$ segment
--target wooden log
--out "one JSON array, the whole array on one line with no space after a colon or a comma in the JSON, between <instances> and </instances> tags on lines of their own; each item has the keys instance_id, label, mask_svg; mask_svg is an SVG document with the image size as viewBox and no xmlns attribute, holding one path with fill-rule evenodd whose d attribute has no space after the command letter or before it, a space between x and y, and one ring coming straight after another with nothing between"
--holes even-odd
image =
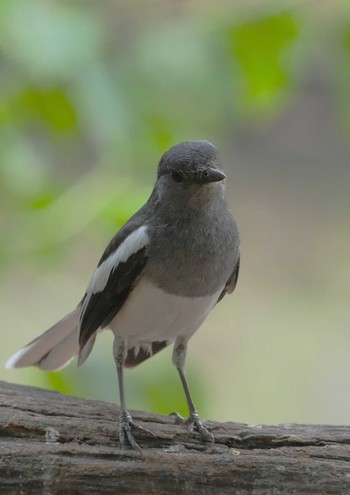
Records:
<instances>
[{"instance_id":1,"label":"wooden log","mask_svg":"<svg viewBox=\"0 0 350 495\"><path fill-rule=\"evenodd\" d=\"M177 494L294 495L350 494L350 426L342 426L285 424L276 426L252 425L229 423L212 423L216 440L214 445L206 444L196 435L191 439L182 425L175 425L174 418L143 412L133 412L133 417L139 424L152 430L155 437L136 431L135 436L143 451L143 457L128 448L121 450L118 446L118 410L115 405L63 395L55 392L0 382L0 494L43 494L47 495L70 494Z\"/></svg>"}]
</instances>

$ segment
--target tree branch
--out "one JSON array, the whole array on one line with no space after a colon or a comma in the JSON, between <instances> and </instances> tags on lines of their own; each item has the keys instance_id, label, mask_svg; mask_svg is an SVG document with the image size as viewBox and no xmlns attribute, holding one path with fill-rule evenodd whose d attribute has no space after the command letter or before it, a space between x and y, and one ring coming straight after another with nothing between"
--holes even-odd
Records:
<instances>
[{"instance_id":1,"label":"tree branch","mask_svg":"<svg viewBox=\"0 0 350 495\"><path fill-rule=\"evenodd\" d=\"M154 432L155 437L136 431L135 436L143 450L143 457L130 449L119 450L118 445L118 408L112 404L66 396L58 393L0 382L0 494L119 494L207 494L264 495L343 494L350 493L350 426L292 425L266 426L229 423L222 424L214 423L215 445L204 444L199 437L188 438L183 426L174 424L174 418L140 412L133 413L134 419Z\"/></svg>"}]
</instances>

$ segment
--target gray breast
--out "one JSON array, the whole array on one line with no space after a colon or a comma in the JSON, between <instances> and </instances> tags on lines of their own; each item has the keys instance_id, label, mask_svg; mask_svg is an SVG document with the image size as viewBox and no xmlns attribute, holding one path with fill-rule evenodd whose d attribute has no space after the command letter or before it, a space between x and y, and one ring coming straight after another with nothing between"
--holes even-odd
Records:
<instances>
[{"instance_id":1,"label":"gray breast","mask_svg":"<svg viewBox=\"0 0 350 495\"><path fill-rule=\"evenodd\" d=\"M169 293L186 296L197 297L211 294L223 288L231 275L238 258L239 246L239 237L236 223L228 211L225 209L220 211L220 215L215 212L187 212L166 220L161 219L149 229L151 240L148 250L149 260L143 274L157 286Z\"/></svg>"}]
</instances>

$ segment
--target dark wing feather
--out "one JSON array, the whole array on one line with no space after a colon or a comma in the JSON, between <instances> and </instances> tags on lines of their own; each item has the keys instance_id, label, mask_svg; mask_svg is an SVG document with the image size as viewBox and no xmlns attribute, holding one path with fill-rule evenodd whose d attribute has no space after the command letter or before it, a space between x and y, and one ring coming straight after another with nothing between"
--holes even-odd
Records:
<instances>
[{"instance_id":1,"label":"dark wing feather","mask_svg":"<svg viewBox=\"0 0 350 495\"><path fill-rule=\"evenodd\" d=\"M87 291L81 303L80 326L79 342L81 350L93 334L100 328L107 326L120 310L134 286L135 282L142 271L147 261L146 247L144 247L134 253L125 261L120 263L111 270L106 284L102 290L91 294ZM151 209L153 199L152 195L147 204L138 211L122 228L112 239L105 250L98 264L98 268L110 257L127 238L131 234L144 224L146 217L147 206Z\"/></svg>"},{"instance_id":2,"label":"dark wing feather","mask_svg":"<svg viewBox=\"0 0 350 495\"><path fill-rule=\"evenodd\" d=\"M80 348L82 349L94 332L100 328L104 328L110 323L120 310L134 286L135 282L142 271L147 261L146 248L144 247L132 255L124 262L118 264L116 268L112 270L106 285L102 291L90 295L85 295L85 298L90 297L84 309L84 299L82 303L83 310L81 315L79 340Z\"/></svg>"},{"instance_id":3,"label":"dark wing feather","mask_svg":"<svg viewBox=\"0 0 350 495\"><path fill-rule=\"evenodd\" d=\"M227 294L225 293L231 294L234 290L236 286L238 278L239 273L240 261L240 256L238 256L238 259L236 263L233 271L226 284L224 289L220 295L218 300L217 303L221 301L221 299Z\"/></svg>"}]
</instances>

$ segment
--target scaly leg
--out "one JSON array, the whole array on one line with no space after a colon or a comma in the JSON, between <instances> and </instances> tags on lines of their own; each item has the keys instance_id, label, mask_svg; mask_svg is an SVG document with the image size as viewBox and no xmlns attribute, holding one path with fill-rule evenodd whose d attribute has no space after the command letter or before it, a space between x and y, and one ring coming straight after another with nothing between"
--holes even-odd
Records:
<instances>
[{"instance_id":1,"label":"scaly leg","mask_svg":"<svg viewBox=\"0 0 350 495\"><path fill-rule=\"evenodd\" d=\"M203 424L194 405L189 389L184 370L184 366L186 357L187 345L183 340L175 342L172 358L174 364L178 370L185 394L189 410L189 417L186 419L182 418L178 413L172 413L178 423L184 423L187 427L189 434L192 434L194 430L198 430L203 439L214 443L214 437Z\"/></svg>"},{"instance_id":2,"label":"scaly leg","mask_svg":"<svg viewBox=\"0 0 350 495\"><path fill-rule=\"evenodd\" d=\"M127 439L127 441L134 450L138 450L142 457L142 452L131 431L131 427L148 433L154 435L151 431L134 423L131 416L126 407L124 383L124 364L127 354L127 348L125 340L116 337L114 341L113 352L117 370L119 389L120 402L119 433L120 446L123 448Z\"/></svg>"}]
</instances>

